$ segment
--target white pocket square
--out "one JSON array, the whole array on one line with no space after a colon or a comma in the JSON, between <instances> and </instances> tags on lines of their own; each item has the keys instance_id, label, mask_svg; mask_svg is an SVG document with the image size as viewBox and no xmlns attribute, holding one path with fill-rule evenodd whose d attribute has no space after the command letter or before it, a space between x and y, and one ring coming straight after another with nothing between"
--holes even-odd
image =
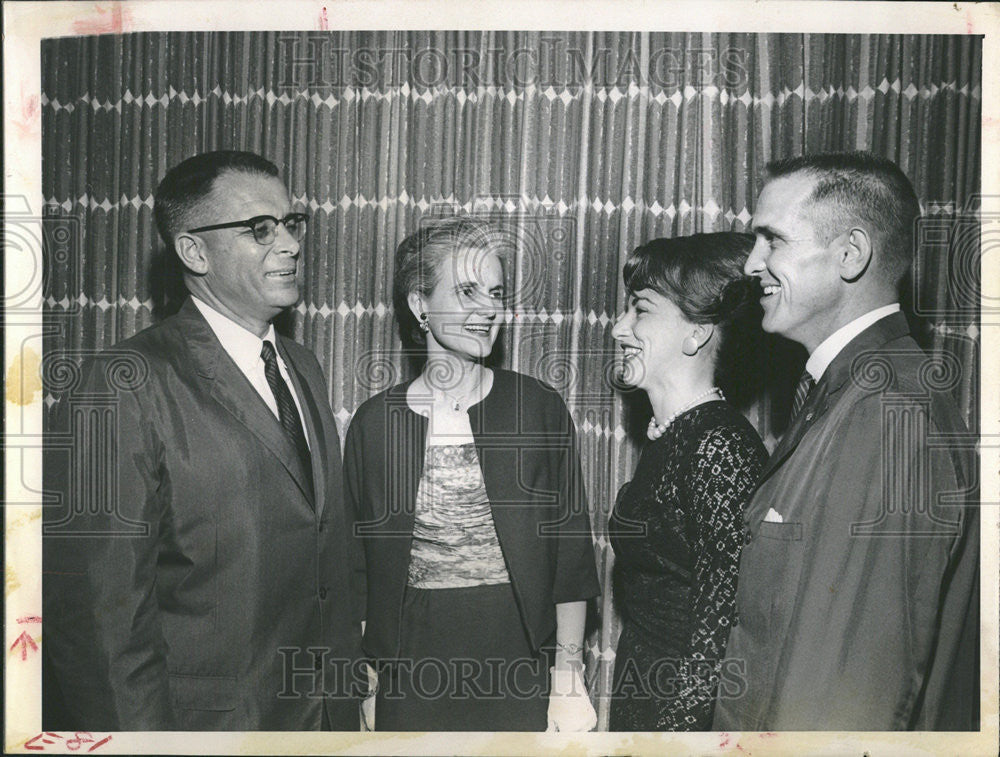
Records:
<instances>
[{"instance_id":1,"label":"white pocket square","mask_svg":"<svg viewBox=\"0 0 1000 757\"><path fill-rule=\"evenodd\" d=\"M772 508L770 508L765 516L764 521L769 522L782 523L783 519L782 515Z\"/></svg>"}]
</instances>

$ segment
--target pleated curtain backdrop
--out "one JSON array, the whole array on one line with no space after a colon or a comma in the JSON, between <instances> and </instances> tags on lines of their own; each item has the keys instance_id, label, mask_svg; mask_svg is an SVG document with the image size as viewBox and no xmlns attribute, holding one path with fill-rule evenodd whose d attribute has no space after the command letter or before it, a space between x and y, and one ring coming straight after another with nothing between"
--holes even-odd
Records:
<instances>
[{"instance_id":1,"label":"pleated curtain backdrop","mask_svg":"<svg viewBox=\"0 0 1000 757\"><path fill-rule=\"evenodd\" d=\"M488 217L515 233L519 249L509 271L514 294L499 350L499 363L546 380L560 388L577 422L599 566L605 590L588 642L588 677L604 729L618 626L610 585L612 561L605 528L614 497L635 466L644 417L613 385L611 323L624 304L620 273L626 254L654 237L747 228L766 162L807 152L867 149L897 161L913 182L934 224L918 254L914 285L904 295L926 347L960 367L951 385L972 427L977 426L979 232L969 220L980 182L981 37L964 36L381 31L288 33L156 33L46 40L42 47L43 190L48 214L72 231L71 255L48 260L46 353L78 355L110 346L146 327L179 304L170 258L164 255L152 221L152 193L168 168L194 153L218 148L259 151L278 165L295 201L312 215L304 248L306 291L285 327L317 355L329 381L331 403L343 434L356 407L370 395L411 375L394 323L391 298L393 248L426 217L459 213ZM771 445L781 430L780 413L798 373L772 367L767 391L744 409Z\"/></svg>"}]
</instances>

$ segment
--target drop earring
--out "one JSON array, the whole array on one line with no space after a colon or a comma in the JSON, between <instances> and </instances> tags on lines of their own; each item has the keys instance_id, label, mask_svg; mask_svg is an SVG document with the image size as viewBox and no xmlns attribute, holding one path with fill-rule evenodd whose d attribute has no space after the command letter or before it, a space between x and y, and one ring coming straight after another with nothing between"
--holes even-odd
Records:
<instances>
[{"instance_id":1,"label":"drop earring","mask_svg":"<svg viewBox=\"0 0 1000 757\"><path fill-rule=\"evenodd\" d=\"M428 317L425 312L420 314L419 319L419 326L424 333L429 332L429 326Z\"/></svg>"}]
</instances>

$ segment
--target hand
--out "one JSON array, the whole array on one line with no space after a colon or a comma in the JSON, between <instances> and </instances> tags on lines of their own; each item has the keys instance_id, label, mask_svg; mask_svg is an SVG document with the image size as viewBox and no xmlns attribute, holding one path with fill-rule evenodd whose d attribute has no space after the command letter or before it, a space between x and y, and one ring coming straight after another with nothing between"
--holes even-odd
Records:
<instances>
[{"instance_id":1,"label":"hand","mask_svg":"<svg viewBox=\"0 0 1000 757\"><path fill-rule=\"evenodd\" d=\"M361 703L360 714L361 712L361 730L367 732L374 731L375 723L375 708L376 696L378 688L378 677L374 668L366 662L365 667L368 686L368 693Z\"/></svg>"},{"instance_id":2,"label":"hand","mask_svg":"<svg viewBox=\"0 0 1000 757\"><path fill-rule=\"evenodd\" d=\"M547 731L572 732L583 732L592 730L597 724L597 716L589 697L580 669L568 670L550 667L551 684L548 709L548 724Z\"/></svg>"}]
</instances>

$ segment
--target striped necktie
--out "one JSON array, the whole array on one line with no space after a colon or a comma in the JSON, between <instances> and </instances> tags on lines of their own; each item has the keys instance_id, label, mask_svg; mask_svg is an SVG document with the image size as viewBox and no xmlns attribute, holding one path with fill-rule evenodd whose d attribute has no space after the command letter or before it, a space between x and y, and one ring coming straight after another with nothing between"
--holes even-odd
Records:
<instances>
[{"instance_id":1,"label":"striped necktie","mask_svg":"<svg viewBox=\"0 0 1000 757\"><path fill-rule=\"evenodd\" d=\"M816 383L808 371L803 371L795 390L789 422L789 427L794 422L799 412L805 403L810 392Z\"/></svg>"},{"instance_id":2,"label":"striped necktie","mask_svg":"<svg viewBox=\"0 0 1000 757\"><path fill-rule=\"evenodd\" d=\"M290 390L280 373L274 346L269 340L263 340L261 356L265 364L265 375L278 409L280 422L286 436L296 448L305 473L310 495L312 495L312 470L311 457L299 414Z\"/></svg>"}]
</instances>

